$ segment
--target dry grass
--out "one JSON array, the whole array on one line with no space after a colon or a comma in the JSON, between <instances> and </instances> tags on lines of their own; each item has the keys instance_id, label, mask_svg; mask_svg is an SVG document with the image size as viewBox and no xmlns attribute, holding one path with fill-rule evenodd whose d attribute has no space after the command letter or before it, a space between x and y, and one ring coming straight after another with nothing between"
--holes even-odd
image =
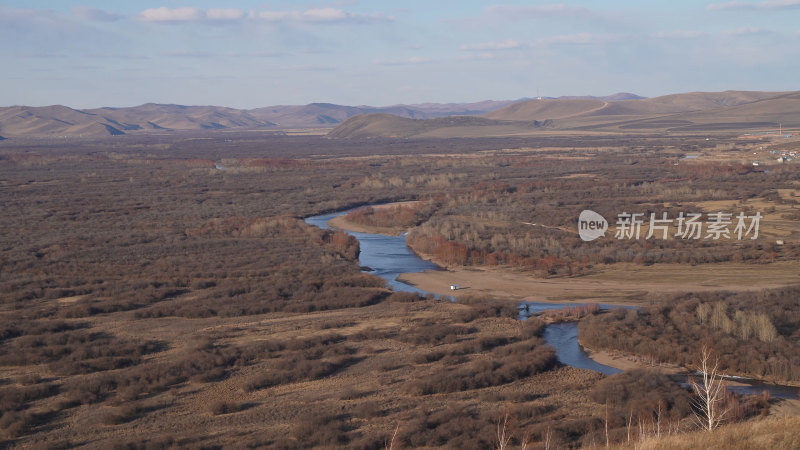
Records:
<instances>
[{"instance_id":1,"label":"dry grass","mask_svg":"<svg viewBox=\"0 0 800 450\"><path fill-rule=\"evenodd\" d=\"M773 418L729 425L719 428L712 432L700 431L658 438L654 438L623 444L611 448L644 450L655 449L663 450L716 449L762 450L767 449L795 449L800 448L800 417L788 417L786 418Z\"/></svg>"},{"instance_id":2,"label":"dry grass","mask_svg":"<svg viewBox=\"0 0 800 450\"><path fill-rule=\"evenodd\" d=\"M753 290L797 284L800 280L796 262L786 261L763 265L731 263L706 264L695 266L680 264L658 264L647 266L628 264L618 264L596 268L596 273L580 277L543 279L527 273L514 272L507 268L497 269L455 269L404 274L400 278L421 289L443 295L453 295L449 285L458 284L466 295L484 295L530 301L547 302L575 301L620 304L647 304L653 293L722 290Z\"/></svg>"},{"instance_id":3,"label":"dry grass","mask_svg":"<svg viewBox=\"0 0 800 450\"><path fill-rule=\"evenodd\" d=\"M381 448L396 429L404 446L492 447L494 442L480 443L477 434L488 429L489 440L504 412L510 408L518 425L513 433L529 432L535 444L552 428L554 447L577 446L601 422L602 410L588 395L602 375L565 367L514 379L506 375L533 371L504 360L528 361L515 340L524 334L518 321L464 305L396 298L358 274L358 263L340 258L355 248L317 231L308 234L298 217L373 202L414 199L456 199L451 215L465 222L473 212L484 226L516 225L526 233L545 233L568 222L543 220L555 214L573 221L571 210L551 201L567 200L593 186L605 187L595 197L630 189L607 185L611 179L649 180L675 168L654 150L639 151L658 141L591 137L578 142L563 138L524 140L397 141L397 145L281 136L254 134L236 134L224 161L236 170L204 169L219 156L221 142L212 139L142 140L140 146L109 154L107 141L89 142L58 152L48 143L19 147L0 146L0 182L9 192L5 226L2 283L9 300L3 316L9 324L22 315L86 324L86 328L16 336L11 332L2 346L8 356L32 356L38 339L55 348L66 348L48 336L82 339L83 331L99 333L82 358L101 359L93 347L122 348L119 344L136 341L160 343L127 363L65 372L50 363L0 366L0 389L17 405L1 424L0 447L89 446L97 447L232 446L304 447L348 441L348 447ZM612 272L600 267L583 277L521 281L509 269L459 273L465 281L441 279L444 295L454 281L478 295L494 290L511 299L641 302L649 292L675 286L710 289L792 282L796 263L744 266L727 265L678 268L620 264ZM269 218L297 226L273 240ZM436 386L481 371L484 382ZM331 344L310 344L321 336L339 335ZM756 180L758 189L773 182L767 177ZM595 172L594 180L572 175ZM515 144L528 150L502 150ZM534 203L542 211L530 217ZM698 186L702 195L710 182Z\"/></svg>"},{"instance_id":4,"label":"dry grass","mask_svg":"<svg viewBox=\"0 0 800 450\"><path fill-rule=\"evenodd\" d=\"M518 410L534 408L540 414L522 419L525 427L551 422L555 431L561 418L597 417L600 409L588 399L589 389L601 375L567 367L513 380L486 383L495 385L420 396L417 380L437 383L442 372L453 370L465 371L505 357L501 353L513 350L515 336L526 336L521 324L516 320L479 313L479 318L462 323L474 307L443 302L384 302L378 305L305 314L273 314L225 318L174 318L132 320L132 311L94 319L95 330L113 330L118 336L142 336L168 343L169 349L147 356L146 367L158 367L185 356L197 342L211 338L220 349L275 348L275 343L283 343L285 350L261 350L250 363L229 368L211 383L199 376L132 400L125 400L122 393L111 393L103 402L77 404L48 419L47 425L37 425L37 415L24 419L32 433L20 436L14 445L33 446L56 443L76 445L82 442L112 445L144 441L133 436L159 437L166 429L176 444L299 446L310 444L307 430L318 430L322 439L318 445L336 443L375 449L401 423L399 435L403 443L452 439L490 427L510 403ZM352 359L332 370L321 367L321 376L314 375L315 366L309 366L309 375L283 378L278 365L295 355L303 354L298 364L317 364L343 357ZM32 402L30 412L41 415L56 408L73 391L62 388L63 394ZM451 416L459 420L465 431L451 434L452 428L430 425ZM5 378L22 380L22 367L4 367L0 374ZM318 342L333 335L341 337L339 343L308 347L305 342ZM277 375L261 386L252 383L269 372ZM448 354L441 359L430 361L425 357L440 350ZM76 375L74 383L88 383L92 375ZM421 438L416 427L434 426ZM568 434L560 433L561 445L570 441ZM37 368L24 367L30 377ZM525 361L525 356L513 355L514 360ZM316 360L317 349L326 352ZM336 349L348 353L337 357ZM53 377L45 371L40 376Z\"/></svg>"}]
</instances>

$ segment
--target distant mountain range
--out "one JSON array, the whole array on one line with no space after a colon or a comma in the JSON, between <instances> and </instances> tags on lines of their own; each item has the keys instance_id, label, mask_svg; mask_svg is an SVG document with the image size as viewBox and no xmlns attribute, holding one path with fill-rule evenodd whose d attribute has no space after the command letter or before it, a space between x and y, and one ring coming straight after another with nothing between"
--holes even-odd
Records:
<instances>
[{"instance_id":1,"label":"distant mountain range","mask_svg":"<svg viewBox=\"0 0 800 450\"><path fill-rule=\"evenodd\" d=\"M27 137L81 136L86 137L148 133L163 133L173 131L210 130L315 128L332 128L354 116L369 114L385 114L408 119L433 119L457 115L462 116L482 115L508 106L521 100L506 100L469 103L430 103L381 107L340 105L325 103L315 103L300 106L283 105L244 110L214 106L190 106L150 103L134 107L116 108L103 108L79 110L60 105L41 107L18 106L0 107L0 134L6 138ZM601 101L613 101L640 97L626 92L604 97L580 97L586 99Z\"/></svg>"},{"instance_id":2,"label":"distant mountain range","mask_svg":"<svg viewBox=\"0 0 800 450\"><path fill-rule=\"evenodd\" d=\"M467 137L522 136L545 132L656 133L742 132L775 128L780 124L787 128L800 126L800 92L725 91L721 92L697 92L646 98L626 92L603 97L588 96L440 104L431 103L374 107L315 103L301 106L283 105L245 110L214 106L187 106L150 103L134 107L77 110L61 105L42 107L13 106L0 108L0 135L11 140L22 137L97 137L118 135L213 130L273 130L307 128L331 128L330 138L425 137Z\"/></svg>"},{"instance_id":3,"label":"distant mountain range","mask_svg":"<svg viewBox=\"0 0 800 450\"><path fill-rule=\"evenodd\" d=\"M329 133L328 137L337 138L481 137L518 136L538 134L542 131L564 133L664 133L687 134L716 132L735 133L754 131L777 131L780 123L784 129L800 127L800 92L773 92L728 91L724 92L700 92L670 95L653 98L635 98L609 101L598 98L541 99L520 101L475 117L468 118L416 120L383 114L368 114L350 118Z\"/></svg>"}]
</instances>

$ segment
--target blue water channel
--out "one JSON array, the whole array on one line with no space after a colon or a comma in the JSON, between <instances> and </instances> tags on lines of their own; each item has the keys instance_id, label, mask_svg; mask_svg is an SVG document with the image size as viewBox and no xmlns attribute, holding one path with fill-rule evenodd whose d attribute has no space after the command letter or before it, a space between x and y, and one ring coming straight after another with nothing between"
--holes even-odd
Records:
<instances>
[{"instance_id":1,"label":"blue water channel","mask_svg":"<svg viewBox=\"0 0 800 450\"><path fill-rule=\"evenodd\" d=\"M433 263L420 258L407 247L405 235L393 236L347 231L361 242L359 260L362 267L369 268L369 273L382 277L393 290L428 295L428 292L397 280L400 274L442 269ZM554 347L559 361L568 366L595 371L608 375L618 374L621 370L597 362L591 359L578 343L578 322L565 322L549 325L545 328L543 336L546 342ZM781 398L798 398L800 389L795 387L767 384L754 380L738 378L735 381L745 384L744 386L731 386L732 391L749 394L758 394L765 390L769 391L772 397ZM556 303L522 302L520 306L520 317L524 319L540 311L562 308L566 306L583 306L588 305L583 303ZM325 229L329 228L328 221L333 218L348 213L344 211L305 218L306 223ZM625 308L635 308L630 306L599 304L602 309Z\"/></svg>"}]
</instances>

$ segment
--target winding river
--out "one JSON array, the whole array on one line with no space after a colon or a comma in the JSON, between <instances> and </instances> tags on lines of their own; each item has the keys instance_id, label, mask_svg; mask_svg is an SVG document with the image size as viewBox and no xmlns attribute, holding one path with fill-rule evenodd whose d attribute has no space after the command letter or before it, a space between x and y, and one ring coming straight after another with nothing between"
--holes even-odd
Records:
<instances>
[{"instance_id":1,"label":"winding river","mask_svg":"<svg viewBox=\"0 0 800 450\"><path fill-rule=\"evenodd\" d=\"M400 274L442 269L433 263L420 258L407 247L405 236L391 236L347 231L359 240L361 252L359 258L361 265L371 269L370 273L377 275L385 279L390 287L396 291L412 292L424 295L429 293L396 279ZM607 375L611 375L621 372L619 369L601 364L591 359L579 345L577 321L547 325L543 336L547 343L555 347L559 362L569 366L600 372ZM768 384L748 379L735 379L742 386L731 386L730 389L742 393L755 394L768 390L773 398L798 398L798 388L786 386ZM521 302L520 307L520 317L524 319L540 311L568 306L580 306L586 304L574 303L555 303ZM325 229L329 220L335 217L345 214L349 211L344 211L305 218L306 223ZM600 304L601 308L607 309L624 307L633 308L629 306Z\"/></svg>"}]
</instances>

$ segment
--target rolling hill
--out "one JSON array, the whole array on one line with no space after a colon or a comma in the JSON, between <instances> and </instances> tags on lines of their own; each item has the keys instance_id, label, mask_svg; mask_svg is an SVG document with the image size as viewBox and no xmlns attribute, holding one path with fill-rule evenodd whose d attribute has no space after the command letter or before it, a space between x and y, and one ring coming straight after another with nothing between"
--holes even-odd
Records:
<instances>
[{"instance_id":1,"label":"rolling hill","mask_svg":"<svg viewBox=\"0 0 800 450\"><path fill-rule=\"evenodd\" d=\"M416 110L402 106L383 108L377 108L365 106L348 106L325 103L313 103L308 105L296 106L274 106L250 110L254 115L264 120L268 120L285 127L323 127L336 125L355 115L377 113L387 113L403 117L416 118L420 117L427 118L428 116Z\"/></svg>"},{"instance_id":2,"label":"rolling hill","mask_svg":"<svg viewBox=\"0 0 800 450\"><path fill-rule=\"evenodd\" d=\"M512 104L499 110L486 114L485 117L500 120L524 121L537 120L551 120L564 118L588 113L602 108L608 104L608 102L590 99L586 100L580 99L544 99L540 100L529 100Z\"/></svg>"},{"instance_id":3,"label":"rolling hill","mask_svg":"<svg viewBox=\"0 0 800 450\"><path fill-rule=\"evenodd\" d=\"M255 118L247 112L228 108L208 106L191 106L147 104L136 107L128 108L104 108L85 110L78 110L59 105L43 107L14 106L0 109L0 130L7 138L34 136L81 136L85 137L121 135L133 132L160 132L178 130L201 130L235 128L262 128L275 127L273 123Z\"/></svg>"},{"instance_id":4,"label":"rolling hill","mask_svg":"<svg viewBox=\"0 0 800 450\"><path fill-rule=\"evenodd\" d=\"M456 115L480 115L508 105L515 101L484 101L473 103L451 103L447 104L431 103L412 105L398 105L383 107L361 106L349 106L326 103L315 103L299 106L275 106L253 109L248 112L261 119L273 122L282 127L328 127L337 125L354 116L365 114L389 114L400 117L412 119L428 119Z\"/></svg>"},{"instance_id":5,"label":"rolling hill","mask_svg":"<svg viewBox=\"0 0 800 450\"><path fill-rule=\"evenodd\" d=\"M598 99L580 99L530 100L516 103L485 115L490 118L510 120L527 120L560 119L568 117L624 116L660 115L701 111L712 111L773 98L783 93L739 91L727 91L718 93L700 92L668 95L652 98L629 99L616 101L602 101Z\"/></svg>"},{"instance_id":6,"label":"rolling hill","mask_svg":"<svg viewBox=\"0 0 800 450\"><path fill-rule=\"evenodd\" d=\"M780 123L787 127L800 127L800 92L773 92L727 91L723 92L699 92L669 95L655 98L641 98L612 101L599 98L572 98L527 100L515 103L480 116L491 121L479 125L445 126L438 122L416 123L412 129L409 124L390 121L373 116L352 118L332 131L328 136L336 138L388 137L392 136L415 137L478 137L529 135L545 131L549 133L683 133L688 134L714 132L735 133L776 129Z\"/></svg>"},{"instance_id":7,"label":"rolling hill","mask_svg":"<svg viewBox=\"0 0 800 450\"><path fill-rule=\"evenodd\" d=\"M213 106L190 106L150 103L134 107L120 108L103 108L79 110L60 105L41 107L15 106L0 108L0 132L7 137L77 136L90 137L138 133L201 130L315 128L325 127L331 128L356 115L381 113L412 119L424 119L444 117L456 114L482 114L509 105L514 101L485 101L474 103L399 105L385 107L349 106L326 103L314 103L307 105L292 105L274 106L245 110Z\"/></svg>"},{"instance_id":8,"label":"rolling hill","mask_svg":"<svg viewBox=\"0 0 800 450\"><path fill-rule=\"evenodd\" d=\"M245 110L214 106L190 106L150 103L134 107L118 108L75 109L60 105L40 107L16 106L0 108L0 134L6 138L71 136L94 137L147 133L165 133L177 131L236 130L273 130L297 128L335 128L328 135L332 138L424 137L468 137L521 136L543 133L661 133L740 132L775 128L779 122L788 127L800 127L800 92L725 91L721 92L697 92L644 98L626 92L604 97L581 96L514 101L488 101L472 103L429 103L380 107L339 105L327 103L274 106Z\"/></svg>"},{"instance_id":9,"label":"rolling hill","mask_svg":"<svg viewBox=\"0 0 800 450\"><path fill-rule=\"evenodd\" d=\"M547 126L549 122L529 121L531 122L495 120L483 117L471 116L455 116L431 119L411 119L388 114L377 113L354 116L327 134L332 138L374 138L441 137L442 131L446 130L445 135L470 136L479 136L496 133L498 130L513 129L519 132L530 131Z\"/></svg>"},{"instance_id":10,"label":"rolling hill","mask_svg":"<svg viewBox=\"0 0 800 450\"><path fill-rule=\"evenodd\" d=\"M213 129L238 128L257 128L274 127L274 123L256 117L247 111L215 106L190 106L148 103L143 105L131 108L105 108L86 110L86 112L101 118L117 128L126 131L131 131L147 129L168 130Z\"/></svg>"}]
</instances>

